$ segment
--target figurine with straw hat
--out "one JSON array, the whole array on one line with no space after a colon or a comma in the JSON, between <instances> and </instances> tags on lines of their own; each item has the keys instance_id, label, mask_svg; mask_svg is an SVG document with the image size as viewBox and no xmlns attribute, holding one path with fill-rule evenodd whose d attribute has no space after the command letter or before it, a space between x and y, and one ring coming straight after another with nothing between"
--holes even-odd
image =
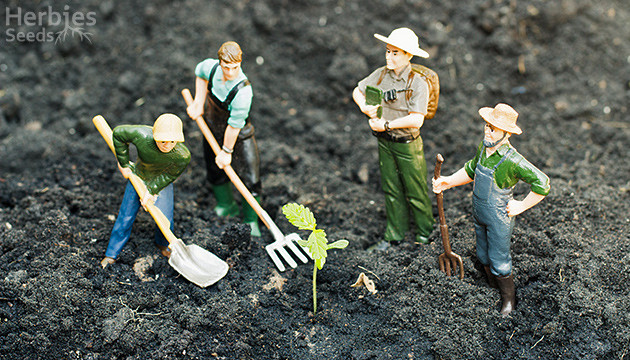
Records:
<instances>
[{"instance_id":1,"label":"figurine with straw hat","mask_svg":"<svg viewBox=\"0 0 630 360\"><path fill-rule=\"evenodd\" d=\"M506 316L516 307L515 285L513 280L510 247L511 236L515 221L514 217L539 203L550 192L550 182L548 177L516 151L508 140L514 134L518 135L523 132L516 123L519 114L509 105L501 103L492 108L484 107L479 110L479 115L485 120L483 141L479 145L475 157L454 174L449 176L441 176L433 181L433 192L439 193L447 189L473 182L473 211L476 235L476 246L478 259L482 263L490 286L500 289L502 301L501 315ZM513 187L521 180L530 185L530 192L522 201L516 200L512 197Z\"/></svg>"}]
</instances>

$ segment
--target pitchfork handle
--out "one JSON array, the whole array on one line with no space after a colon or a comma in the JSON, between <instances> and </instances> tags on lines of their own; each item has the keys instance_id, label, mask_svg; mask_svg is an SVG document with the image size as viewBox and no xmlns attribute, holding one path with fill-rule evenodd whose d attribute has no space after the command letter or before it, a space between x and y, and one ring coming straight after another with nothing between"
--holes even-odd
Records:
<instances>
[{"instance_id":1,"label":"pitchfork handle","mask_svg":"<svg viewBox=\"0 0 630 360\"><path fill-rule=\"evenodd\" d=\"M448 230L446 223L443 206L443 192L439 192L441 193L436 194L441 233L443 242L444 251L447 256L451 254L451 247L449 239ZM440 178L441 166L444 161L442 154L437 154L436 159L436 165L434 171L434 179Z\"/></svg>"}]
</instances>

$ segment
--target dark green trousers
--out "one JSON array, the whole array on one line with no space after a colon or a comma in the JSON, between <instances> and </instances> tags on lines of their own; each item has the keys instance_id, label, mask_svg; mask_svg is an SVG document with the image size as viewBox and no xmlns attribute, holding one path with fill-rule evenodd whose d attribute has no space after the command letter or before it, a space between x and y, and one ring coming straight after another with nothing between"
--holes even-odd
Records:
<instances>
[{"instance_id":1,"label":"dark green trousers","mask_svg":"<svg viewBox=\"0 0 630 360\"><path fill-rule=\"evenodd\" d=\"M381 175L381 183L386 199L386 206L387 226L384 238L388 241L401 241L410 227L410 210L416 227L416 235L427 237L431 234L434 221L431 202L428 195L427 172L426 162L424 157L423 144L421 136L410 143L398 143L378 138L379 152L379 160Z\"/></svg>"}]
</instances>

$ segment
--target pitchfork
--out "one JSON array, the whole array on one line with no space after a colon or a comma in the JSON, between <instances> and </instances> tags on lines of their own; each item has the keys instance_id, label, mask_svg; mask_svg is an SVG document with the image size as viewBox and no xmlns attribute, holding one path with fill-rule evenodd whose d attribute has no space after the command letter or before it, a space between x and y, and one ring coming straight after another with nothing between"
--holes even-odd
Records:
<instances>
[{"instance_id":1,"label":"pitchfork","mask_svg":"<svg viewBox=\"0 0 630 360\"><path fill-rule=\"evenodd\" d=\"M441 271L445 272L447 276L451 276L451 268L455 271L459 265L459 270L460 279L463 279L464 273L462 258L458 255L452 252L448 232L448 228L446 224L443 206L443 192L441 192L437 194L436 193L440 224L440 230L442 237L444 252L439 257L439 266ZM438 179L440 176L441 166L444 160L443 155L438 154L436 158L436 165L434 171L434 179Z\"/></svg>"},{"instance_id":2,"label":"pitchfork","mask_svg":"<svg viewBox=\"0 0 630 360\"><path fill-rule=\"evenodd\" d=\"M296 241L301 239L298 234L294 233L284 236L280 229L276 225L268 214L260 205L238 176L232 167L228 164L223 170L243 197L257 214L272 234L275 240L274 242L266 246L266 250L274 263L281 272L286 270L284 265L276 253L276 250L288 264L293 268L297 268L297 263L292 257L286 249L288 247L303 263L307 263L308 259L298 248ZM206 123L202 116L198 116L195 120L207 141L216 155L222 150ZM191 105L193 101L193 97L188 89L183 89L182 93L187 105ZM309 257L311 257L310 253L307 248L300 246Z\"/></svg>"}]
</instances>

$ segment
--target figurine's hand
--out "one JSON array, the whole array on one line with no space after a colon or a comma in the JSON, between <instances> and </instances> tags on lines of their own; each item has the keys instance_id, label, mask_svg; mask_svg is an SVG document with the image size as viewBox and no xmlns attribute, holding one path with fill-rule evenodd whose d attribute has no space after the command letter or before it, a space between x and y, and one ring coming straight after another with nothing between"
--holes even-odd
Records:
<instances>
[{"instance_id":1,"label":"figurine's hand","mask_svg":"<svg viewBox=\"0 0 630 360\"><path fill-rule=\"evenodd\" d=\"M375 118L377 118L377 111L379 107L378 105L369 105L365 104L361 109L362 112L367 115L370 119Z\"/></svg>"},{"instance_id":2,"label":"figurine's hand","mask_svg":"<svg viewBox=\"0 0 630 360\"><path fill-rule=\"evenodd\" d=\"M433 191L434 193L438 194L450 188L451 187L446 177L441 176L436 179L432 179L432 183Z\"/></svg>"},{"instance_id":3,"label":"figurine's hand","mask_svg":"<svg viewBox=\"0 0 630 360\"><path fill-rule=\"evenodd\" d=\"M141 200L141 204L144 209L144 210L148 211L147 207L150 205L153 205L157 199L158 195L157 194L153 195L151 194L147 191L144 195Z\"/></svg>"},{"instance_id":4,"label":"figurine's hand","mask_svg":"<svg viewBox=\"0 0 630 360\"><path fill-rule=\"evenodd\" d=\"M231 164L232 159L232 155L223 151L222 151L216 156L215 161L219 169L223 169L227 166Z\"/></svg>"},{"instance_id":5,"label":"figurine's hand","mask_svg":"<svg viewBox=\"0 0 630 360\"><path fill-rule=\"evenodd\" d=\"M522 213L528 209L525 205L523 201L513 200L508 201L507 208L507 213L509 217L512 217L518 215Z\"/></svg>"},{"instance_id":6,"label":"figurine's hand","mask_svg":"<svg viewBox=\"0 0 630 360\"><path fill-rule=\"evenodd\" d=\"M369 124L372 130L379 132L382 132L386 130L385 127L385 120L376 118L372 118L369 120Z\"/></svg>"},{"instance_id":7,"label":"figurine's hand","mask_svg":"<svg viewBox=\"0 0 630 360\"><path fill-rule=\"evenodd\" d=\"M191 119L195 120L199 117L203 115L204 111L204 103L193 102L190 106L187 107L187 112Z\"/></svg>"},{"instance_id":8,"label":"figurine's hand","mask_svg":"<svg viewBox=\"0 0 630 360\"><path fill-rule=\"evenodd\" d=\"M129 167L127 167L123 168L118 162L118 167L120 171L125 179L129 179L133 172L131 168Z\"/></svg>"}]
</instances>

